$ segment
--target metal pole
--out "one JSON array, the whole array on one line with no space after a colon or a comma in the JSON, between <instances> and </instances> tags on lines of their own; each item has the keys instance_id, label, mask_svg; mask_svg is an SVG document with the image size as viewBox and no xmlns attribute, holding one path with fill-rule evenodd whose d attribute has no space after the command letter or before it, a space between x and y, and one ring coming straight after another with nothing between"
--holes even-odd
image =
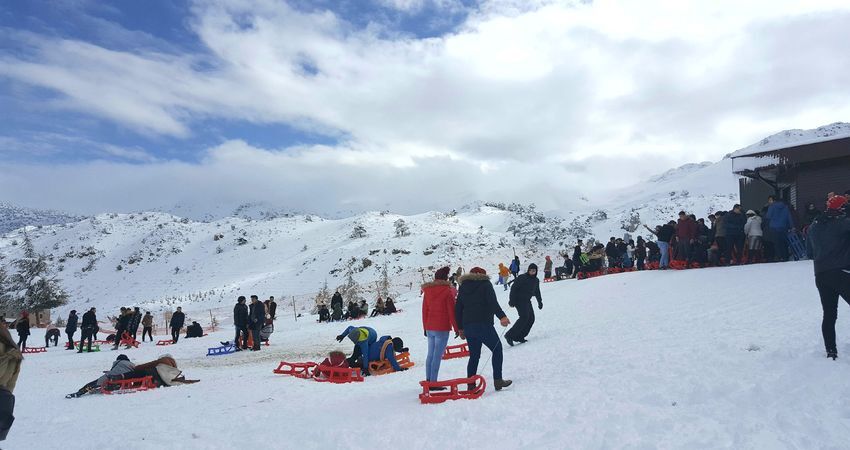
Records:
<instances>
[{"instance_id":1,"label":"metal pole","mask_svg":"<svg viewBox=\"0 0 850 450\"><path fill-rule=\"evenodd\" d=\"M294 316L296 323L297 321L297 313L295 305L295 296L292 296L292 303Z\"/></svg>"}]
</instances>

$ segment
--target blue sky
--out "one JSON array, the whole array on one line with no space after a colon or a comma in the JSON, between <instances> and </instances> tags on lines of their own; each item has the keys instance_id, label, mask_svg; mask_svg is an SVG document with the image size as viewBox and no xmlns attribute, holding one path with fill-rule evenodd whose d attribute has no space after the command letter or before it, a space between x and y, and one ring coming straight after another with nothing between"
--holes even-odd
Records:
<instances>
[{"instance_id":1,"label":"blue sky","mask_svg":"<svg viewBox=\"0 0 850 450\"><path fill-rule=\"evenodd\" d=\"M51 1L4 1L0 20L0 201L86 213L161 208L171 205L259 202L310 212L388 208L408 213L447 208L475 200L533 202L548 209L570 209L583 197L598 198L684 163L713 160L783 129L816 127L850 117L850 60L842 57L850 40L850 4L842 0L681 1L651 0L334 0Z\"/></svg>"}]
</instances>

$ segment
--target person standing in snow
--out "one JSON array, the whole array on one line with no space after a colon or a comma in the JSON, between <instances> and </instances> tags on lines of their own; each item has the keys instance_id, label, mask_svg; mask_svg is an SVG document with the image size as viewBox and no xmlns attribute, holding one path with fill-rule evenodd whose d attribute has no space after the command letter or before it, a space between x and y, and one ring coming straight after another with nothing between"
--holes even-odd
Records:
<instances>
[{"instance_id":1,"label":"person standing in snow","mask_svg":"<svg viewBox=\"0 0 850 450\"><path fill-rule=\"evenodd\" d=\"M236 351L247 350L248 344L248 331L249 309L246 303L246 298L243 296L239 296L233 311L233 318L235 333L234 344ZM241 338L241 345L240 342L240 336Z\"/></svg>"},{"instance_id":2,"label":"person standing in snow","mask_svg":"<svg viewBox=\"0 0 850 450\"><path fill-rule=\"evenodd\" d=\"M434 281L422 285L422 290L424 294L422 306L422 317L424 333L428 340L428 348L426 362L426 381L437 381L443 353L447 344L450 331L454 330L455 334L459 334L459 328L455 319L455 302L456 292L448 281L449 267L443 267L435 273ZM446 388L433 388L430 390L443 390Z\"/></svg>"},{"instance_id":3,"label":"person standing in snow","mask_svg":"<svg viewBox=\"0 0 850 450\"><path fill-rule=\"evenodd\" d=\"M341 342L347 337L354 343L355 348L352 354L351 361L359 361L361 365L361 372L365 377L370 375L368 366L370 351L370 346L374 345L377 341L377 332L373 329L369 327L358 327L348 326L344 332L336 337L337 342Z\"/></svg>"},{"instance_id":4,"label":"person standing in snow","mask_svg":"<svg viewBox=\"0 0 850 450\"><path fill-rule=\"evenodd\" d=\"M130 323L133 316L133 311L129 308L121 307L121 313L117 320L116 326L116 330L114 342L113 349L118 349L121 341L125 333L130 334ZM129 345L126 346L129 348Z\"/></svg>"},{"instance_id":5,"label":"person standing in snow","mask_svg":"<svg viewBox=\"0 0 850 450\"><path fill-rule=\"evenodd\" d=\"M264 304L259 301L257 295L251 295L251 305L249 309L249 327L252 334L253 344L252 351L261 351L261 339L260 332L265 324L266 316L265 308Z\"/></svg>"},{"instance_id":6,"label":"person standing in snow","mask_svg":"<svg viewBox=\"0 0 850 450\"><path fill-rule=\"evenodd\" d=\"M171 328L172 341L176 344L178 341L181 330L185 323L185 315L182 311L182 307L177 307L176 312L172 316L169 324Z\"/></svg>"},{"instance_id":7,"label":"person standing in snow","mask_svg":"<svg viewBox=\"0 0 850 450\"><path fill-rule=\"evenodd\" d=\"M78 318L76 310L71 310L68 317L65 330L66 334L68 338L67 350L75 350L74 338L74 334L76 333L78 326Z\"/></svg>"},{"instance_id":8,"label":"person standing in snow","mask_svg":"<svg viewBox=\"0 0 850 450\"><path fill-rule=\"evenodd\" d=\"M753 210L748 210L746 214L748 218L744 227L744 231L746 235L748 254L748 262L752 263L761 259L759 257L762 247L762 221L760 216Z\"/></svg>"},{"instance_id":9,"label":"person standing in snow","mask_svg":"<svg viewBox=\"0 0 850 450\"><path fill-rule=\"evenodd\" d=\"M336 305L338 305L340 310L344 309L343 308L343 304L344 304L342 296L339 291L340 290L337 290L332 297L331 302L331 309L333 310Z\"/></svg>"},{"instance_id":10,"label":"person standing in snow","mask_svg":"<svg viewBox=\"0 0 850 450\"><path fill-rule=\"evenodd\" d=\"M727 213L724 217L724 223L726 231L726 237L730 256L729 260L738 265L742 262L745 238L745 233L744 228L747 220L742 213L742 208L740 204L735 204L732 210Z\"/></svg>"},{"instance_id":11,"label":"person standing in snow","mask_svg":"<svg viewBox=\"0 0 850 450\"><path fill-rule=\"evenodd\" d=\"M636 264L637 270L641 271L645 269L645 263L647 256L647 251L646 244L642 236L638 236L634 254L636 259Z\"/></svg>"},{"instance_id":12,"label":"person standing in snow","mask_svg":"<svg viewBox=\"0 0 850 450\"><path fill-rule=\"evenodd\" d=\"M768 209L765 218L768 222L770 239L773 243L776 257L780 262L788 261L790 255L788 245L788 232L792 230L794 226L794 222L788 207L782 200L776 200L774 196L768 196Z\"/></svg>"},{"instance_id":13,"label":"person standing in snow","mask_svg":"<svg viewBox=\"0 0 850 450\"><path fill-rule=\"evenodd\" d=\"M88 339L87 352L91 352L92 340L95 330L97 327L96 308L92 307L89 311L83 314L81 326L81 340L79 346L78 353L83 353L83 348L86 340Z\"/></svg>"},{"instance_id":14,"label":"person standing in snow","mask_svg":"<svg viewBox=\"0 0 850 450\"><path fill-rule=\"evenodd\" d=\"M605 254L607 258L608 267L615 267L618 265L617 250L616 237L611 237L609 241L605 247Z\"/></svg>"},{"instance_id":15,"label":"person standing in snow","mask_svg":"<svg viewBox=\"0 0 850 450\"><path fill-rule=\"evenodd\" d=\"M131 334L134 340L137 340L137 333L141 322L142 316L141 312L139 307L134 307L133 313L131 315L128 332Z\"/></svg>"},{"instance_id":16,"label":"person standing in snow","mask_svg":"<svg viewBox=\"0 0 850 450\"><path fill-rule=\"evenodd\" d=\"M151 342L153 342L152 332L153 322L153 316L147 310L141 321L143 328L143 338L142 342L144 342L146 334L149 337Z\"/></svg>"},{"instance_id":17,"label":"person standing in snow","mask_svg":"<svg viewBox=\"0 0 850 450\"><path fill-rule=\"evenodd\" d=\"M530 264L526 273L515 279L511 288L509 305L517 309L519 317L514 325L505 335L505 339L510 346L514 346L514 342L525 343L527 335L529 334L535 321L535 317L531 301L532 297L537 297L538 308L542 310L543 305L537 275L537 267L534 263Z\"/></svg>"},{"instance_id":18,"label":"person standing in snow","mask_svg":"<svg viewBox=\"0 0 850 450\"><path fill-rule=\"evenodd\" d=\"M544 272L544 279L548 279L552 278L552 268L553 264L549 255L545 257Z\"/></svg>"},{"instance_id":19,"label":"person standing in snow","mask_svg":"<svg viewBox=\"0 0 850 450\"><path fill-rule=\"evenodd\" d=\"M515 255L515 256L511 263L509 268L512 275L513 275L514 279L518 276L520 268L520 261L519 257Z\"/></svg>"},{"instance_id":20,"label":"person standing in snow","mask_svg":"<svg viewBox=\"0 0 850 450\"><path fill-rule=\"evenodd\" d=\"M29 314L27 311L23 311L20 318L15 321L14 324L16 330L19 337L19 340L17 345L18 349L22 351L27 348L27 339L30 334L30 327Z\"/></svg>"},{"instance_id":21,"label":"person standing in snow","mask_svg":"<svg viewBox=\"0 0 850 450\"><path fill-rule=\"evenodd\" d=\"M20 371L23 358L7 328L5 318L0 325L0 441L5 440L10 429L15 419L14 416L15 396L13 394Z\"/></svg>"},{"instance_id":22,"label":"person standing in snow","mask_svg":"<svg viewBox=\"0 0 850 450\"><path fill-rule=\"evenodd\" d=\"M659 270L666 270L669 266L669 252L670 242L675 234L675 230L673 226L676 222L671 222L661 226L657 226L655 230L650 229L647 225L643 226L651 233L655 235L657 239L656 243L658 247L660 255L659 264Z\"/></svg>"},{"instance_id":23,"label":"person standing in snow","mask_svg":"<svg viewBox=\"0 0 850 450\"><path fill-rule=\"evenodd\" d=\"M267 304L268 314L271 316L270 319L272 321L276 320L276 314L277 304L275 300L274 296L270 296L268 302L267 300Z\"/></svg>"},{"instance_id":24,"label":"person standing in snow","mask_svg":"<svg viewBox=\"0 0 850 450\"><path fill-rule=\"evenodd\" d=\"M691 252L691 246L696 238L697 230L697 225L684 211L680 211L676 229L677 244L676 261L683 261L687 260Z\"/></svg>"},{"instance_id":25,"label":"person standing in snow","mask_svg":"<svg viewBox=\"0 0 850 450\"><path fill-rule=\"evenodd\" d=\"M823 307L822 334L828 358L837 359L835 325L837 318L839 295L850 305L850 218L841 210L848 204L844 196L834 196L827 201L827 211L813 222L809 229L809 236L806 242L808 253L814 260L815 281Z\"/></svg>"},{"instance_id":26,"label":"person standing in snow","mask_svg":"<svg viewBox=\"0 0 850 450\"><path fill-rule=\"evenodd\" d=\"M469 274L461 278L457 300L455 306L455 313L456 321L460 325L459 336L467 341L470 354L467 369L467 376L471 377L477 374L482 345L488 347L492 353L492 361L494 385L497 391L512 385L512 380L504 379L502 374L503 354L502 344L493 325L493 316L499 317L501 326L506 327L510 325L510 321L500 307L493 287L485 270L477 266L470 270Z\"/></svg>"}]
</instances>

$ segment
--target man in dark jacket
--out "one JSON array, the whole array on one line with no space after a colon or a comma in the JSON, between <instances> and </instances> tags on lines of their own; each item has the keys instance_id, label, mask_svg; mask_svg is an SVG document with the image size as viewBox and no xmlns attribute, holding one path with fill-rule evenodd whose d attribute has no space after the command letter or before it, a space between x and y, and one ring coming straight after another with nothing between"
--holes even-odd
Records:
<instances>
[{"instance_id":1,"label":"man in dark jacket","mask_svg":"<svg viewBox=\"0 0 850 450\"><path fill-rule=\"evenodd\" d=\"M185 323L185 315L182 311L182 307L177 307L176 312L172 316L169 324L171 329L172 340L175 345L178 341L181 330Z\"/></svg>"},{"instance_id":2,"label":"man in dark jacket","mask_svg":"<svg viewBox=\"0 0 850 450\"><path fill-rule=\"evenodd\" d=\"M459 332L460 337L467 340L470 353L467 369L467 376L471 377L477 374L482 345L488 346L492 353L492 359L494 386L497 391L512 384L511 380L503 379L502 372L503 354L501 342L493 324L493 316L499 317L502 327L508 327L510 321L500 307L492 284L484 269L475 266L467 275L460 278L460 284L455 309L456 321L462 328Z\"/></svg>"},{"instance_id":3,"label":"man in dark jacket","mask_svg":"<svg viewBox=\"0 0 850 450\"><path fill-rule=\"evenodd\" d=\"M137 334L140 323L142 318L142 314L139 307L135 307L130 319L129 323L129 327L128 331L132 336L134 340L137 340Z\"/></svg>"},{"instance_id":4,"label":"man in dark jacket","mask_svg":"<svg viewBox=\"0 0 850 450\"><path fill-rule=\"evenodd\" d=\"M729 261L735 261L736 264L741 262L743 256L745 237L744 227L748 219L743 214L741 205L735 204L732 210L727 213L724 217L724 223L726 234L727 247L729 250Z\"/></svg>"},{"instance_id":5,"label":"man in dark jacket","mask_svg":"<svg viewBox=\"0 0 850 450\"><path fill-rule=\"evenodd\" d=\"M583 242L581 239L579 239L576 246L573 249L572 260L573 266L573 270L571 275L572 279L576 277L581 266L581 258Z\"/></svg>"},{"instance_id":6,"label":"man in dark jacket","mask_svg":"<svg viewBox=\"0 0 850 450\"><path fill-rule=\"evenodd\" d=\"M343 308L343 304L344 304L342 296L338 290L337 290L332 297L331 302L331 309L335 309L335 305L336 307L338 305L340 310L344 309Z\"/></svg>"},{"instance_id":7,"label":"man in dark jacket","mask_svg":"<svg viewBox=\"0 0 850 450\"><path fill-rule=\"evenodd\" d=\"M83 314L81 326L81 338L78 353L82 353L85 341L88 340L87 351L91 353L92 338L94 331L97 327L96 308L92 307L89 311Z\"/></svg>"},{"instance_id":8,"label":"man in dark jacket","mask_svg":"<svg viewBox=\"0 0 850 450\"><path fill-rule=\"evenodd\" d=\"M616 239L615 237L611 237L605 248L605 252L607 259L608 263L608 267L615 267L617 264L617 254Z\"/></svg>"},{"instance_id":9,"label":"man in dark jacket","mask_svg":"<svg viewBox=\"0 0 850 450\"><path fill-rule=\"evenodd\" d=\"M248 346L248 326L249 308L245 303L247 299L243 296L239 296L237 300L237 304L234 306L233 317L235 332L236 333L234 341L237 351L240 351L240 334L242 338L241 350L246 350Z\"/></svg>"},{"instance_id":10,"label":"man in dark jacket","mask_svg":"<svg viewBox=\"0 0 850 450\"><path fill-rule=\"evenodd\" d=\"M249 309L249 325L253 339L253 346L251 350L255 351L259 351L261 342L260 337L260 332L264 325L266 316L264 304L259 301L257 295L251 295L251 306Z\"/></svg>"},{"instance_id":11,"label":"man in dark jacket","mask_svg":"<svg viewBox=\"0 0 850 450\"><path fill-rule=\"evenodd\" d=\"M113 349L118 349L125 332L129 332L130 321L132 318L133 312L129 308L121 307L121 312L117 320L116 327L116 331L114 341Z\"/></svg>"},{"instance_id":12,"label":"man in dark jacket","mask_svg":"<svg viewBox=\"0 0 850 450\"><path fill-rule=\"evenodd\" d=\"M536 264L530 264L526 273L519 276L514 281L511 287L509 305L516 308L518 313L519 317L513 327L506 333L505 338L509 345L513 346L514 342L525 343L528 335L535 321L535 317L531 301L532 297L537 297L538 309L542 309L543 305L539 287L539 280L537 277L537 268Z\"/></svg>"},{"instance_id":13,"label":"man in dark jacket","mask_svg":"<svg viewBox=\"0 0 850 450\"><path fill-rule=\"evenodd\" d=\"M268 313L271 317L269 319L273 321L276 320L276 312L277 304L275 301L274 296L270 296L270 297L267 304L268 308Z\"/></svg>"},{"instance_id":14,"label":"man in dark jacket","mask_svg":"<svg viewBox=\"0 0 850 450\"><path fill-rule=\"evenodd\" d=\"M828 200L826 213L817 218L810 227L807 241L808 253L814 260L815 281L819 292L823 310L822 333L828 358L837 359L837 350L835 328L839 295L850 305L850 219L842 210L847 204L846 197L834 196Z\"/></svg>"},{"instance_id":15,"label":"man in dark jacket","mask_svg":"<svg viewBox=\"0 0 850 450\"><path fill-rule=\"evenodd\" d=\"M76 310L72 310L69 314L65 330L66 334L68 338L67 350L75 350L74 339L74 334L76 333L78 326L78 318Z\"/></svg>"}]
</instances>

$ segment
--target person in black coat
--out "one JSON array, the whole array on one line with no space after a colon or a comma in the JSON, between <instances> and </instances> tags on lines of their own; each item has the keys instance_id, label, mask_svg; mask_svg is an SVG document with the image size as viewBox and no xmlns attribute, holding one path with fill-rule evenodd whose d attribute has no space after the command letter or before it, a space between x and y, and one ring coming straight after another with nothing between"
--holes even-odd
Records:
<instances>
[{"instance_id":1,"label":"person in black coat","mask_svg":"<svg viewBox=\"0 0 850 450\"><path fill-rule=\"evenodd\" d=\"M142 314L139 307L135 307L129 321L128 330L132 336L134 340L137 340L137 334L140 323L142 318Z\"/></svg>"},{"instance_id":2,"label":"person in black coat","mask_svg":"<svg viewBox=\"0 0 850 450\"><path fill-rule=\"evenodd\" d=\"M271 317L269 318L273 321L276 320L276 312L277 304L275 301L274 296L270 296L269 300L268 301L268 313Z\"/></svg>"},{"instance_id":3,"label":"person in black coat","mask_svg":"<svg viewBox=\"0 0 850 450\"><path fill-rule=\"evenodd\" d=\"M235 332L236 333L234 341L237 351L240 350L240 334L242 338L241 350L247 349L248 343L248 325L249 309L245 302L246 302L246 298L243 296L239 296L233 312Z\"/></svg>"},{"instance_id":4,"label":"person in black coat","mask_svg":"<svg viewBox=\"0 0 850 450\"><path fill-rule=\"evenodd\" d=\"M253 339L253 348L250 350L259 351L261 342L260 333L261 329L263 328L266 317L265 308L264 304L259 301L257 295L251 295L251 306L249 309L249 325Z\"/></svg>"},{"instance_id":5,"label":"person in black coat","mask_svg":"<svg viewBox=\"0 0 850 450\"><path fill-rule=\"evenodd\" d=\"M459 278L460 284L455 309L456 320L460 327L459 336L467 341L470 354L467 369L467 377L477 374L482 345L486 346L492 351L492 359L494 386L497 391L512 384L511 380L504 379L502 373L503 353L501 341L493 325L493 316L498 317L502 326L506 327L511 323L499 305L494 288L485 270L476 266L466 275Z\"/></svg>"},{"instance_id":6,"label":"person in black coat","mask_svg":"<svg viewBox=\"0 0 850 450\"><path fill-rule=\"evenodd\" d=\"M518 313L519 317L514 325L505 335L505 339L510 346L514 346L514 342L525 343L528 335L535 321L535 317L531 301L532 297L537 297L538 309L542 309L543 305L539 287L539 280L537 277L537 268L536 264L530 264L526 273L519 276L513 283L511 287L509 305L516 308Z\"/></svg>"},{"instance_id":7,"label":"person in black coat","mask_svg":"<svg viewBox=\"0 0 850 450\"><path fill-rule=\"evenodd\" d=\"M66 334L68 338L67 350L75 350L74 339L74 334L76 333L78 326L78 318L76 310L72 310L69 314L65 330Z\"/></svg>"},{"instance_id":8,"label":"person in black coat","mask_svg":"<svg viewBox=\"0 0 850 450\"><path fill-rule=\"evenodd\" d=\"M729 260L739 264L743 257L744 245L746 237L744 230L747 219L742 212L742 205L736 204L724 217L724 225L726 232L726 236Z\"/></svg>"},{"instance_id":9,"label":"person in black coat","mask_svg":"<svg viewBox=\"0 0 850 450\"><path fill-rule=\"evenodd\" d=\"M129 308L121 307L121 314L118 319L116 326L116 331L114 341L113 349L117 349L125 333L129 334L129 329L131 320L133 316L133 311Z\"/></svg>"},{"instance_id":10,"label":"person in black coat","mask_svg":"<svg viewBox=\"0 0 850 450\"><path fill-rule=\"evenodd\" d=\"M815 281L821 301L823 310L822 333L828 358L837 359L837 351L835 327L840 296L850 305L850 219L843 210L848 203L844 196L834 196L827 201L827 211L813 221L808 230L808 238L806 242L808 253L814 260Z\"/></svg>"},{"instance_id":11,"label":"person in black coat","mask_svg":"<svg viewBox=\"0 0 850 450\"><path fill-rule=\"evenodd\" d=\"M182 311L182 307L177 307L176 312L172 316L170 322L171 333L173 342L176 343L178 342L180 332L185 323L185 315Z\"/></svg>"},{"instance_id":12,"label":"person in black coat","mask_svg":"<svg viewBox=\"0 0 850 450\"><path fill-rule=\"evenodd\" d=\"M335 305L338 305L340 309L343 309L343 304L344 304L342 296L339 292L340 291L336 291L332 297L331 302L331 309L334 309Z\"/></svg>"},{"instance_id":13,"label":"person in black coat","mask_svg":"<svg viewBox=\"0 0 850 450\"><path fill-rule=\"evenodd\" d=\"M96 329L98 327L96 315L96 308L92 307L89 311L83 314L81 326L81 339L78 351L78 353L83 353L83 348L86 340L88 340L87 351L91 353L92 338Z\"/></svg>"},{"instance_id":14,"label":"person in black coat","mask_svg":"<svg viewBox=\"0 0 850 450\"><path fill-rule=\"evenodd\" d=\"M580 269L581 265L581 257L582 251L583 241L579 239L576 246L573 249L572 260L573 266L573 270L571 275L572 279L576 277Z\"/></svg>"},{"instance_id":15,"label":"person in black coat","mask_svg":"<svg viewBox=\"0 0 850 450\"><path fill-rule=\"evenodd\" d=\"M19 337L19 341L17 345L19 350L24 350L27 346L27 339L30 334L30 328L29 313L25 311L21 313L21 317L15 321L15 328Z\"/></svg>"}]
</instances>

